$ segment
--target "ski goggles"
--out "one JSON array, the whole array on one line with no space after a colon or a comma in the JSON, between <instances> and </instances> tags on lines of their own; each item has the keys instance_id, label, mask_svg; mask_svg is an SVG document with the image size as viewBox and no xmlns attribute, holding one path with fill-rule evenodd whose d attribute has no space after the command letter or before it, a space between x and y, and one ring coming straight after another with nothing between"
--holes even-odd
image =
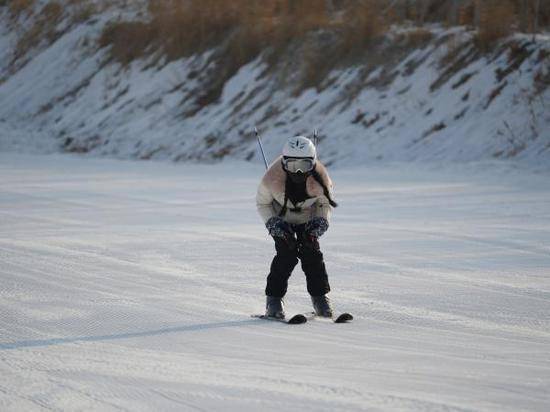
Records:
<instances>
[{"instance_id":1,"label":"ski goggles","mask_svg":"<svg viewBox=\"0 0 550 412\"><path fill-rule=\"evenodd\" d=\"M315 165L315 162L313 158L303 158L283 157L283 166L286 171L293 173L299 173L297 172L306 173L312 171Z\"/></svg>"}]
</instances>

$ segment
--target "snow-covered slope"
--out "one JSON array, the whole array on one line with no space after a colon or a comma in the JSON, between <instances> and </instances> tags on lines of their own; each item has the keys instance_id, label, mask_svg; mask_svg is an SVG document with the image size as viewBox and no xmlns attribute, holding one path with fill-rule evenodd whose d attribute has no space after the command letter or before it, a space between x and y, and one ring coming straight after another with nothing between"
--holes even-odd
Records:
<instances>
[{"instance_id":1,"label":"snow-covered slope","mask_svg":"<svg viewBox=\"0 0 550 412\"><path fill-rule=\"evenodd\" d=\"M338 170L334 174L340 206L322 243L332 284L334 305L357 315L353 324L336 325L316 320L297 327L251 319L249 315L263 310L263 288L273 247L254 209L254 190L263 169L260 164L229 162L219 165L180 165L54 156L27 156L3 153L0 159L0 411L66 410L349 411L407 410L442 411L546 411L550 402L550 212L550 183L544 177L496 164L432 169L409 164ZM292 278L286 306L290 312L311 310L302 275L298 267Z\"/></svg>"},{"instance_id":2,"label":"snow-covered slope","mask_svg":"<svg viewBox=\"0 0 550 412\"><path fill-rule=\"evenodd\" d=\"M418 29L395 29L384 42L370 46L353 61L336 66L317 87L303 90L298 87L304 56L299 49L281 56L278 63L270 67L260 58L244 66L224 84L220 99L208 98L213 77L219 76L213 51L168 63L157 56L136 60L125 68L110 58L108 48L97 50L97 40L106 23L120 17L120 9L108 10L79 24L64 25L52 45L30 49L26 64L14 71L2 63L0 90L0 149L46 152L70 151L127 158L184 160L189 159L211 160L226 157L260 160L251 131L256 124L263 131L267 150L271 157L279 152L283 137L320 128L322 153L326 162L344 165L376 160L471 160L495 158L514 158L543 165L548 164L550 149L550 53L549 39L541 35L535 44L527 36L509 39L484 54L475 45L471 33L461 29L421 29L422 37L432 39L414 42ZM0 35L0 56L9 56L18 39L4 12L0 19L7 24Z\"/></svg>"}]
</instances>

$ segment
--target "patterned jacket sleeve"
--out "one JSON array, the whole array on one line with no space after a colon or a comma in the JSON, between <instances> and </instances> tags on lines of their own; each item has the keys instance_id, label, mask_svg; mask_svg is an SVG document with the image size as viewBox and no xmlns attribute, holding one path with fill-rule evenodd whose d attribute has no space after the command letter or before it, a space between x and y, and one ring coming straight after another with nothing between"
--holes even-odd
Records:
<instances>
[{"instance_id":1,"label":"patterned jacket sleeve","mask_svg":"<svg viewBox=\"0 0 550 412\"><path fill-rule=\"evenodd\" d=\"M325 218L329 223L331 217L333 208L330 204L327 198L324 195L319 197L313 207L313 212L312 217L321 217ZM333 196L332 187L330 187L329 190L331 197Z\"/></svg>"},{"instance_id":2,"label":"patterned jacket sleeve","mask_svg":"<svg viewBox=\"0 0 550 412\"><path fill-rule=\"evenodd\" d=\"M265 224L271 217L276 216L276 214L273 205L274 198L270 191L262 180L258 188L256 196L256 204L257 210Z\"/></svg>"},{"instance_id":3,"label":"patterned jacket sleeve","mask_svg":"<svg viewBox=\"0 0 550 412\"><path fill-rule=\"evenodd\" d=\"M319 196L315 205L313 209L312 218L316 217L320 217L325 218L329 223L332 214L333 208L330 204L329 200L325 195ZM325 167L321 165L320 169L323 176L322 178L326 185L331 198L334 199L334 193L332 180Z\"/></svg>"}]
</instances>

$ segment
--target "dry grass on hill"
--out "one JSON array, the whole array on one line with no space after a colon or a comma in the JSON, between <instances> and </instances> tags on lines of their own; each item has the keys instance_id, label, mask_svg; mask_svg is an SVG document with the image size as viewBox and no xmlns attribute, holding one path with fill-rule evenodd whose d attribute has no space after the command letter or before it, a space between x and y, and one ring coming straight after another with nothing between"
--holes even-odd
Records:
<instances>
[{"instance_id":1,"label":"dry grass on hill","mask_svg":"<svg viewBox=\"0 0 550 412\"><path fill-rule=\"evenodd\" d=\"M27 12L31 9L35 2L35 0L5 0L4 2L8 7L11 14L15 15L19 15Z\"/></svg>"},{"instance_id":2,"label":"dry grass on hill","mask_svg":"<svg viewBox=\"0 0 550 412\"><path fill-rule=\"evenodd\" d=\"M291 44L298 45L301 50L302 84L306 87L318 85L334 66L363 53L373 40L381 38L393 24L411 24L419 28L409 31L408 47L418 47L430 40L431 33L422 27L425 23L436 22L446 25L465 25L477 30L477 44L480 50L487 51L501 38L515 31L530 31L550 25L550 0L419 0L414 2L403 0L235 0L147 0L147 17L139 21L117 20L106 26L99 40L99 47L109 47L111 57L124 65L146 55L162 56L171 61L215 48L219 66L224 68L218 81L223 82L244 64L258 57L261 53L272 66ZM20 38L14 56L14 62L38 44L55 41L59 20L69 18L74 23L84 21L102 10L99 4L121 9L129 6L125 0L51 0L44 3L36 0L0 0L0 5L8 8L10 14L15 17L35 13L34 22Z\"/></svg>"},{"instance_id":3,"label":"dry grass on hill","mask_svg":"<svg viewBox=\"0 0 550 412\"><path fill-rule=\"evenodd\" d=\"M249 61L268 48L275 52L282 50L293 40L302 39L311 31L322 30L335 34L339 43L328 60L334 60L363 48L374 38L384 34L391 25L408 22L420 27L425 23L434 22L450 25L466 25L477 29L479 47L488 49L499 39L515 31L527 32L550 25L550 0L420 0L412 2L405 0L222 0L147 0L148 18L139 22L117 21L106 27L100 39L100 47L111 46L112 57L124 64L146 54L158 52L171 60L190 55L212 47L221 45L230 51L237 64ZM75 22L84 21L98 11L98 4L121 8L128 7L128 2L117 0L51 0L44 3L36 0L0 0L0 6L6 6L13 17L36 12L35 24L22 36L17 52L20 56L43 39L50 41L61 14L70 12Z\"/></svg>"},{"instance_id":4,"label":"dry grass on hill","mask_svg":"<svg viewBox=\"0 0 550 412\"><path fill-rule=\"evenodd\" d=\"M308 33L320 29L337 33L340 40L339 51L349 52L362 47L372 39L381 35L393 24L409 21L421 25L428 22L438 22L452 25L459 24L477 27L479 46L488 48L497 40L519 29L533 29L537 20L539 26L548 25L550 18L550 1L542 1L536 16L536 0L424 0L415 2L379 0L233 0L227 3L216 0L149 0L148 9L150 20L146 22L117 22L106 28L100 41L101 46L113 45L112 56L122 63L127 63L137 56L159 50L171 60L192 54L211 47L223 44L235 54L238 61L245 62L255 57L262 50L270 46L276 50L287 45L291 40L302 38ZM17 0L23 2L32 0Z\"/></svg>"},{"instance_id":5,"label":"dry grass on hill","mask_svg":"<svg viewBox=\"0 0 550 412\"><path fill-rule=\"evenodd\" d=\"M115 23L106 29L101 40L101 46L114 45L113 56L124 63L128 59L122 48L115 47L117 42L125 42L129 38L134 38L130 45L131 55L141 55L146 52L160 49L170 59L183 57L229 41L231 50L240 52L243 60L248 60L267 47L279 48L287 45L291 40L299 38L317 29L339 30L343 33L344 43L355 44L379 34L383 31L384 23L375 11L384 2L380 0L367 0L361 3L357 2L343 10L339 16L332 16L322 7L315 7L323 2L319 0L294 0L290 2L275 1L235 0L223 3L218 0L191 0L185 1L163 0L149 1L150 22L141 24Z\"/></svg>"},{"instance_id":6,"label":"dry grass on hill","mask_svg":"<svg viewBox=\"0 0 550 412\"><path fill-rule=\"evenodd\" d=\"M446 25L465 25L477 29L476 43L481 51L489 51L496 41L525 25L525 21L534 20L534 0L421 0L414 2L406 1L368 0L234 0L226 3L216 0L148 0L148 19L140 22L116 22L105 28L100 40L100 47L110 47L111 57L125 66L136 58L148 55L163 56L169 61L192 55L210 49L216 49L214 56L220 69L207 93L199 99L202 104L207 104L219 97L224 83L243 65L262 54L270 65L279 64L280 56L287 52L291 43L300 50L299 69L301 78L299 88L319 87L330 70L349 59L362 55L369 45L376 44L373 40L382 38L393 24L411 23L418 28L410 31L403 47L420 47L431 39L431 32L421 27L426 23L437 22ZM550 5L538 12L539 22L547 23L550 19Z\"/></svg>"}]
</instances>

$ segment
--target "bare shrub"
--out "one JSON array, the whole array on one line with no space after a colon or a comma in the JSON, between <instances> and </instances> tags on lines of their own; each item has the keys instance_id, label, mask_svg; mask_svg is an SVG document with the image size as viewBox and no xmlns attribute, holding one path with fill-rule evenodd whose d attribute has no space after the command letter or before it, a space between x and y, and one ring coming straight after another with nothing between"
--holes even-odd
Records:
<instances>
[{"instance_id":1,"label":"bare shrub","mask_svg":"<svg viewBox=\"0 0 550 412\"><path fill-rule=\"evenodd\" d=\"M149 0L149 11L152 17L150 34L157 36L153 41L160 41L168 58L173 59L188 55L206 48L214 46L220 43L228 32L237 25L240 0L226 3L222 3L216 0L190 0L186 2L176 2L168 0Z\"/></svg>"},{"instance_id":2,"label":"bare shrub","mask_svg":"<svg viewBox=\"0 0 550 412\"><path fill-rule=\"evenodd\" d=\"M464 4L460 5L458 13L458 22L457 20L458 25L467 26L473 26L475 23L476 10L475 6L475 2L467 2Z\"/></svg>"},{"instance_id":3,"label":"bare shrub","mask_svg":"<svg viewBox=\"0 0 550 412\"><path fill-rule=\"evenodd\" d=\"M50 26L58 23L63 14L63 6L59 2L55 1L51 1L45 5L41 11L41 19L45 22L49 23Z\"/></svg>"},{"instance_id":4,"label":"bare shrub","mask_svg":"<svg viewBox=\"0 0 550 412\"><path fill-rule=\"evenodd\" d=\"M27 12L34 6L35 0L11 0L7 2L9 9L10 14L13 16L18 16L22 14Z\"/></svg>"},{"instance_id":5,"label":"bare shrub","mask_svg":"<svg viewBox=\"0 0 550 412\"><path fill-rule=\"evenodd\" d=\"M479 3L479 26L477 36L477 44L481 49L488 50L499 40L507 36L513 32L514 25L517 20L513 3L509 0L485 0Z\"/></svg>"},{"instance_id":6,"label":"bare shrub","mask_svg":"<svg viewBox=\"0 0 550 412\"><path fill-rule=\"evenodd\" d=\"M108 25L104 30L99 40L100 47L111 46L110 52L112 57L122 64L128 64L136 58L143 56L151 42L153 35L153 28L148 24L141 22L120 22L114 24Z\"/></svg>"},{"instance_id":7,"label":"bare shrub","mask_svg":"<svg viewBox=\"0 0 550 412\"><path fill-rule=\"evenodd\" d=\"M297 36L302 39L303 48L302 59L302 72L300 84L295 92L298 93L302 90L311 87L319 87L330 71L343 64L347 61L363 54L367 47L371 45L374 39L381 37L386 31L388 27L380 12L384 2L380 0L366 0L348 3L339 19L330 20L326 12L317 14L316 18L309 23ZM313 30L320 30L317 39L305 36ZM319 11L324 8L318 7Z\"/></svg>"},{"instance_id":8,"label":"bare shrub","mask_svg":"<svg viewBox=\"0 0 550 412\"><path fill-rule=\"evenodd\" d=\"M13 61L17 60L31 49L37 46L40 42L45 41L50 42L54 41L57 35L56 28L63 16L63 8L60 3L54 1L46 4L39 13L39 17L29 29L19 38L15 48L15 51Z\"/></svg>"},{"instance_id":9,"label":"bare shrub","mask_svg":"<svg viewBox=\"0 0 550 412\"><path fill-rule=\"evenodd\" d=\"M384 33L387 29L387 23L378 11L382 8L383 2L376 0L367 0L360 2L354 2L346 11L342 28L343 34L342 48L346 50L351 50L363 47L371 42L375 38Z\"/></svg>"},{"instance_id":10,"label":"bare shrub","mask_svg":"<svg viewBox=\"0 0 550 412\"><path fill-rule=\"evenodd\" d=\"M73 24L77 23L81 23L87 21L91 18L98 12L98 8L96 4L92 1L88 0L69 0L72 7L71 20Z\"/></svg>"},{"instance_id":11,"label":"bare shrub","mask_svg":"<svg viewBox=\"0 0 550 412\"><path fill-rule=\"evenodd\" d=\"M429 41L433 39L434 36L432 32L426 29L422 28L417 28L406 33L406 42L408 46L414 48L418 48L426 45Z\"/></svg>"}]
</instances>

